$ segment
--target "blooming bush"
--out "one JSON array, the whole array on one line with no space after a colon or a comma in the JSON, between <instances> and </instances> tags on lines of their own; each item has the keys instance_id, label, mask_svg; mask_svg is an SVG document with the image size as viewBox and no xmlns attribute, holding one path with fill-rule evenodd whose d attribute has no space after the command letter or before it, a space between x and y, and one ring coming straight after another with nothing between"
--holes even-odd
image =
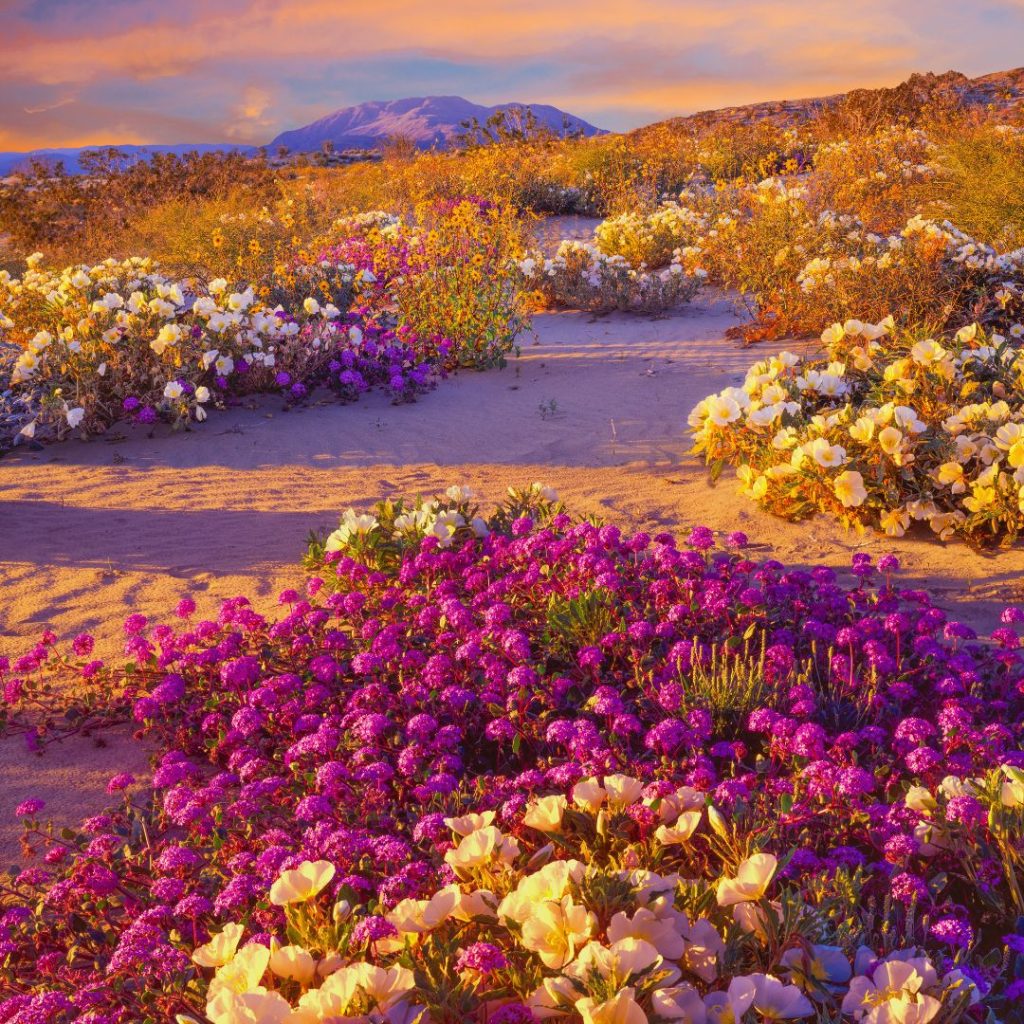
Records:
<instances>
[{"instance_id":1,"label":"blooming bush","mask_svg":"<svg viewBox=\"0 0 1024 1024\"><path fill-rule=\"evenodd\" d=\"M855 137L830 140L819 145L814 153L812 171L807 178L813 206L820 210L839 210L854 216L871 230L884 233L895 232L916 212L922 196L922 186L937 174L934 166L935 144L923 130L902 125L887 125L881 129Z\"/></svg>"},{"instance_id":2,"label":"blooming bush","mask_svg":"<svg viewBox=\"0 0 1024 1024\"><path fill-rule=\"evenodd\" d=\"M1020 250L1002 254L966 235L948 222L939 223L916 214L889 236L869 231L855 215L830 209L815 212L807 182L789 183L770 178L753 186L743 186L719 198L719 206L729 199L734 203L709 221L709 229L679 255L687 270L705 269L713 279L750 297L753 322L741 330L747 341L817 331L822 323L856 317L877 321L893 310L903 328L955 329L975 321L1004 332L1021 317L1021 297L1024 292L1024 255Z\"/></svg>"},{"instance_id":3,"label":"blooming bush","mask_svg":"<svg viewBox=\"0 0 1024 1024\"><path fill-rule=\"evenodd\" d=\"M659 268L671 264L676 250L683 247L693 245L706 227L705 219L689 207L672 202L663 204L652 213L646 215L636 212L625 213L606 219L595 228L594 239L596 248L606 256L620 256L634 267Z\"/></svg>"},{"instance_id":4,"label":"blooming bush","mask_svg":"<svg viewBox=\"0 0 1024 1024\"><path fill-rule=\"evenodd\" d=\"M1024 405L1021 395L1024 356L1013 342L1024 335L1024 324L1013 325L1010 338L986 333L975 324L939 340L897 331L891 319L875 325L852 320L828 328L822 336L827 358L807 360L787 352L751 366L743 385L703 399L689 415L695 448L718 473L724 463L736 464L743 492L777 514L796 519L822 509L849 525L879 527L891 536L902 536L914 521L926 521L944 540L957 535L977 543L998 538L1013 541L1024 528Z\"/></svg>"},{"instance_id":5,"label":"blooming bush","mask_svg":"<svg viewBox=\"0 0 1024 1024\"><path fill-rule=\"evenodd\" d=\"M1024 864L1024 661L1016 628L1024 613L1010 608L989 644L895 580L898 562L855 557L851 585L823 567L801 572L747 558L738 533L719 546L710 530L695 528L686 543L573 520L538 486L484 517L463 488L424 503L346 514L340 531L311 548L305 589L281 593L281 615L267 619L238 597L205 622L183 601L178 626L127 619L125 668L93 661L89 636L59 655L53 635L0 670L8 707L53 699L55 677L106 696L116 692L157 753L151 794L116 776L110 810L60 834L45 825L39 800L23 804L27 842L41 860L4 880L0 900L0 1021L121 1022L189 1017L211 1021L477 1021L818 1020L1019 1021L1024 977L1021 869Z\"/></svg>"},{"instance_id":6,"label":"blooming bush","mask_svg":"<svg viewBox=\"0 0 1024 1024\"><path fill-rule=\"evenodd\" d=\"M449 342L439 338L419 338L407 329L390 330L371 315L350 315L332 301L309 296L291 312L257 303L252 287L234 293L223 280L212 281L203 289L164 277L148 259L133 258L49 272L34 258L22 279L0 272L0 329L22 350L10 370L13 389L30 394L20 431L22 438L61 438L78 427L83 433L97 433L123 417L151 423L162 417L178 425L206 418L208 409L236 395L262 391L282 391L294 401L305 396L312 387L326 383L348 399L379 383L398 398L409 398L424 387L447 357ZM343 292L331 295L346 306L359 282L348 267Z\"/></svg>"},{"instance_id":7,"label":"blooming bush","mask_svg":"<svg viewBox=\"0 0 1024 1024\"><path fill-rule=\"evenodd\" d=\"M701 270L688 275L676 260L665 270L651 272L632 266L622 255L607 256L588 243L565 240L561 242L554 258L531 256L520 263L527 287L535 291L542 302L550 305L601 312L616 310L643 312L659 312L690 301L698 291L706 275Z\"/></svg>"},{"instance_id":8,"label":"blooming bush","mask_svg":"<svg viewBox=\"0 0 1024 1024\"><path fill-rule=\"evenodd\" d=\"M419 205L409 224L380 212L364 215L357 234L339 242L326 240L319 259L351 263L374 282L375 301L394 311L399 324L422 336L443 336L451 341L448 368L463 367L483 368L503 364L518 336L528 325L517 258L522 254L522 226L513 210L481 200L463 199L456 201Z\"/></svg>"}]
</instances>

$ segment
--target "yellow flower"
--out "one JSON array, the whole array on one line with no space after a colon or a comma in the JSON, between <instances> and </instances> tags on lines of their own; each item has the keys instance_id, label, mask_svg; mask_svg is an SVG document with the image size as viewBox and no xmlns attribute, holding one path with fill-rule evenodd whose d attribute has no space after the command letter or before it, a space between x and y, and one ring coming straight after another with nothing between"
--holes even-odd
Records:
<instances>
[{"instance_id":1,"label":"yellow flower","mask_svg":"<svg viewBox=\"0 0 1024 1024\"><path fill-rule=\"evenodd\" d=\"M487 811L480 813L471 813L458 817L444 818L444 824L459 836L464 837L469 835L478 830L493 824L496 815L494 811Z\"/></svg>"},{"instance_id":2,"label":"yellow flower","mask_svg":"<svg viewBox=\"0 0 1024 1024\"><path fill-rule=\"evenodd\" d=\"M270 900L273 905L281 906L309 901L321 892L334 878L335 868L332 863L323 860L314 862L304 861L298 868L283 872L273 884L270 891Z\"/></svg>"},{"instance_id":3,"label":"yellow flower","mask_svg":"<svg viewBox=\"0 0 1024 1024\"><path fill-rule=\"evenodd\" d=\"M845 508L858 507L863 504L867 497L867 493L861 473L856 471L844 471L835 480L833 486L834 492Z\"/></svg>"},{"instance_id":4,"label":"yellow flower","mask_svg":"<svg viewBox=\"0 0 1024 1024\"><path fill-rule=\"evenodd\" d=\"M870 442L874 435L875 429L875 423L869 416L861 416L849 427L849 433L852 439L864 443Z\"/></svg>"},{"instance_id":5,"label":"yellow flower","mask_svg":"<svg viewBox=\"0 0 1024 1024\"><path fill-rule=\"evenodd\" d=\"M888 536L895 537L902 537L905 533L910 521L910 516L903 508L898 508L888 512L881 518L880 523L881 527Z\"/></svg>"},{"instance_id":6,"label":"yellow flower","mask_svg":"<svg viewBox=\"0 0 1024 1024\"><path fill-rule=\"evenodd\" d=\"M222 990L209 1000L206 1009L206 1015L213 1024L237 1024L244 1021L248 1024L298 1024L292 1014L292 1007L280 993L261 990L239 993L228 990Z\"/></svg>"},{"instance_id":7,"label":"yellow flower","mask_svg":"<svg viewBox=\"0 0 1024 1024\"><path fill-rule=\"evenodd\" d=\"M243 932L243 925L236 923L228 923L219 934L213 936L206 944L199 947L193 952L192 958L195 963L203 967L218 968L228 963L233 959Z\"/></svg>"},{"instance_id":8,"label":"yellow flower","mask_svg":"<svg viewBox=\"0 0 1024 1024\"><path fill-rule=\"evenodd\" d=\"M899 451L903 440L903 433L895 427L889 426L880 431L878 435L878 443L886 454L891 455Z\"/></svg>"},{"instance_id":9,"label":"yellow flower","mask_svg":"<svg viewBox=\"0 0 1024 1024\"><path fill-rule=\"evenodd\" d=\"M953 485L953 493L961 493L965 490L964 475L964 468L959 462L946 462L939 466L936 476L939 483L945 485Z\"/></svg>"},{"instance_id":10,"label":"yellow flower","mask_svg":"<svg viewBox=\"0 0 1024 1024\"><path fill-rule=\"evenodd\" d=\"M589 939L596 924L596 917L583 906L574 903L571 896L566 895L559 900L547 900L534 907L531 914L522 924L521 943L527 949L537 953L544 965L551 969L561 969L575 958L576 950Z\"/></svg>"},{"instance_id":11,"label":"yellow flower","mask_svg":"<svg viewBox=\"0 0 1024 1024\"><path fill-rule=\"evenodd\" d=\"M270 957L270 949L258 943L250 943L237 952L231 961L219 968L208 989L208 998L212 999L219 992L226 990L237 993L244 993L263 988L260 984L268 966Z\"/></svg>"},{"instance_id":12,"label":"yellow flower","mask_svg":"<svg viewBox=\"0 0 1024 1024\"><path fill-rule=\"evenodd\" d=\"M846 452L844 448L838 445L832 445L823 437L815 438L807 447L807 452L820 467L831 468L841 465L846 459Z\"/></svg>"},{"instance_id":13,"label":"yellow flower","mask_svg":"<svg viewBox=\"0 0 1024 1024\"><path fill-rule=\"evenodd\" d=\"M672 827L662 825L654 832L654 838L663 845L677 845L685 843L691 838L699 825L702 818L701 810L690 810L682 813Z\"/></svg>"},{"instance_id":14,"label":"yellow flower","mask_svg":"<svg viewBox=\"0 0 1024 1024\"><path fill-rule=\"evenodd\" d=\"M487 826L464 837L456 848L446 852L444 861L457 871L467 872L487 865L494 861L508 865L520 852L515 838L505 837L496 826Z\"/></svg>"},{"instance_id":15,"label":"yellow flower","mask_svg":"<svg viewBox=\"0 0 1024 1024\"><path fill-rule=\"evenodd\" d=\"M546 833L557 833L561 831L563 814L567 807L567 799L558 793L540 798L532 802L528 807L523 818L523 824Z\"/></svg>"},{"instance_id":16,"label":"yellow flower","mask_svg":"<svg viewBox=\"0 0 1024 1024\"><path fill-rule=\"evenodd\" d=\"M717 898L719 905L725 907L744 902L759 900L765 893L777 869L777 860L772 854L758 853L741 863L734 878L722 878L717 884Z\"/></svg>"},{"instance_id":17,"label":"yellow flower","mask_svg":"<svg viewBox=\"0 0 1024 1024\"><path fill-rule=\"evenodd\" d=\"M279 977L296 981L303 985L307 984L314 978L316 971L316 961L312 955L302 947L297 945L288 945L282 946L272 939L269 966L272 973Z\"/></svg>"},{"instance_id":18,"label":"yellow flower","mask_svg":"<svg viewBox=\"0 0 1024 1024\"><path fill-rule=\"evenodd\" d=\"M608 1000L600 1002L591 997L586 997L576 1001L575 1007L584 1024L647 1024L647 1016L634 998L635 992L633 988L627 987L620 990Z\"/></svg>"}]
</instances>

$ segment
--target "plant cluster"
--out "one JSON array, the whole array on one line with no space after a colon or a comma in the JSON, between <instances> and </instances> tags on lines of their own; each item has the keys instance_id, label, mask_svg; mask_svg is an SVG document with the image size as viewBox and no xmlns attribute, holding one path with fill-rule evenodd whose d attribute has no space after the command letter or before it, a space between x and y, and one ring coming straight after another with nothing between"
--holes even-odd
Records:
<instances>
[{"instance_id":1,"label":"plant cluster","mask_svg":"<svg viewBox=\"0 0 1024 1024\"><path fill-rule=\"evenodd\" d=\"M321 251L319 259L342 260L366 271L375 279L378 300L395 310L398 323L422 335L442 334L452 342L453 365L480 369L502 364L514 347L516 338L528 324L518 260L523 254L523 224L514 210L483 199L463 198L453 201L419 205L408 223L378 211L340 222L349 231L354 224L359 232Z\"/></svg>"},{"instance_id":2,"label":"plant cluster","mask_svg":"<svg viewBox=\"0 0 1024 1024\"><path fill-rule=\"evenodd\" d=\"M976 321L1006 332L1018 317L1020 296L1024 281L1024 250L1000 253L951 225L916 214L887 236L867 229L856 216L829 209L816 212L806 184L770 179L727 193L732 207L711 218L709 229L679 255L687 269L704 268L713 281L735 289L750 300L751 324L742 332L749 342L782 335L817 333L822 323L858 318L878 321L894 309L902 327L940 331Z\"/></svg>"},{"instance_id":3,"label":"plant cluster","mask_svg":"<svg viewBox=\"0 0 1024 1024\"><path fill-rule=\"evenodd\" d=\"M835 324L822 334L826 357L805 359L787 351L751 366L743 383L702 400L689 415L695 449L718 473L726 463L736 465L743 492L779 515L796 519L821 510L859 529L868 524L898 538L916 521L925 522L943 539L959 536L976 543L1015 540L1024 528L1024 358L1017 340L1024 336L1024 324L1014 324L1009 337L987 333L976 324L937 339L897 330L891 318L876 325L854 320Z\"/></svg>"},{"instance_id":4,"label":"plant cluster","mask_svg":"<svg viewBox=\"0 0 1024 1024\"><path fill-rule=\"evenodd\" d=\"M664 269L649 272L643 265L635 266L621 255L607 255L590 243L564 240L550 259L537 254L525 258L519 265L527 286L536 294L542 304L566 307L601 313L616 310L639 312L662 312L689 301L696 295L707 273L700 269L688 274L677 259Z\"/></svg>"},{"instance_id":5,"label":"plant cluster","mask_svg":"<svg viewBox=\"0 0 1024 1024\"><path fill-rule=\"evenodd\" d=\"M311 248L278 252L268 272L230 285L225 278L177 278L164 274L153 260L139 257L50 270L35 253L20 278L0 270L0 338L16 348L9 370L9 387L23 399L13 436L1 440L62 438L76 428L91 435L126 417L149 424L163 418L178 426L206 418L207 409L246 394L276 391L297 402L322 385L349 400L371 387L381 386L398 401L411 399L439 375L457 368L500 365L527 324L517 263L519 226L511 212L483 203L463 202L421 210L412 226L379 211L338 220L332 236ZM260 260L246 269L258 275Z\"/></svg>"},{"instance_id":6,"label":"plant cluster","mask_svg":"<svg viewBox=\"0 0 1024 1024\"><path fill-rule=\"evenodd\" d=\"M1013 607L987 643L914 591L899 588L897 559L857 556L847 585L830 569L797 570L748 558L740 533L719 544L710 530L695 527L685 544L572 519L539 484L485 516L468 491L346 514L337 532L311 545L305 588L281 593L281 615L267 619L241 597L225 602L215 620L197 620L193 601L182 601L177 625L127 619L125 665L97 663L85 634L61 654L52 635L0 669L7 705L35 705L57 677L121 700L156 752L151 791L118 774L111 809L61 833L46 826L40 800L23 803L27 845L41 860L4 879L0 897L0 1020L125 1024L129 1021L370 1022L697 1022L816 1021L1019 1022L1024 990L1024 753L1024 660Z\"/></svg>"},{"instance_id":7,"label":"plant cluster","mask_svg":"<svg viewBox=\"0 0 1024 1024\"><path fill-rule=\"evenodd\" d=\"M49 271L33 256L22 279L0 271L0 329L20 350L9 375L11 387L30 396L19 432L22 438L58 439L78 428L84 435L100 432L122 418L150 424L164 418L178 426L206 418L207 410L240 395L264 391L284 392L292 401L302 399L311 388L326 383L348 399L372 385L383 384L397 398L411 398L442 367L449 344L441 339L420 339L406 329L389 330L367 315L348 310L363 281L354 269L343 264L317 267L321 281L337 280L340 287L327 291L336 302L310 295L287 311L258 302L251 287L234 292L222 278L203 286L164 277L150 260L138 258Z\"/></svg>"}]
</instances>

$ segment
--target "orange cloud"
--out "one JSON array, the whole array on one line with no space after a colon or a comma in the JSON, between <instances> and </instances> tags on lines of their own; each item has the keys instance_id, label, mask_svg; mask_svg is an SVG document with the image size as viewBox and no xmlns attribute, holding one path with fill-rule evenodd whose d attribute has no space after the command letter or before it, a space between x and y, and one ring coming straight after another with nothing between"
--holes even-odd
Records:
<instances>
[{"instance_id":1,"label":"orange cloud","mask_svg":"<svg viewBox=\"0 0 1024 1024\"><path fill-rule=\"evenodd\" d=\"M32 0L20 0L0 21L6 50L0 70L0 138L62 143L95 132L110 140L116 123L134 135L141 132L133 83L143 86L155 127L201 122L202 141L229 138L257 141L350 102L396 95L398 82L410 95L461 91L484 103L511 99L554 103L600 124L602 115L636 122L718 105L833 92L856 85L893 84L913 70L944 70L951 65L975 74L1015 64L1014 27L1023 28L1024 0L991 0L983 9L954 0L863 0L854 7L846 0L700 0L437 0L382 0L361 4L331 0L180 0L172 5L152 0L97 0L87 9L72 5L50 9L46 22L26 16ZM75 119L73 131L56 105L69 88L85 99L66 106ZM10 109L29 87L34 95L18 107L32 109L37 121L28 125ZM346 68L353 69L346 96L328 86L318 95L317 82L336 82ZM435 70L419 78L405 72L416 61L433 62ZM105 109L103 124L84 121ZM991 32L995 10L1003 31Z\"/></svg>"}]
</instances>

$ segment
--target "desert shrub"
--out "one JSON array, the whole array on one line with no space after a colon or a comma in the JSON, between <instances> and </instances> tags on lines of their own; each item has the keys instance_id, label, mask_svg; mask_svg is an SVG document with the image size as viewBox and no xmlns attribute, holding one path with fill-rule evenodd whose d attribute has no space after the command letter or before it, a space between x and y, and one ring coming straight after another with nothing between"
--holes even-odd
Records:
<instances>
[{"instance_id":1,"label":"desert shrub","mask_svg":"<svg viewBox=\"0 0 1024 1024\"><path fill-rule=\"evenodd\" d=\"M824 143L815 150L812 170L808 176L808 192L812 207L817 212L831 211L854 216L870 231L885 233L895 231L919 210L918 192L921 184L931 179L935 172L930 162L934 147L925 131L897 126L890 126L870 134Z\"/></svg>"},{"instance_id":2,"label":"desert shrub","mask_svg":"<svg viewBox=\"0 0 1024 1024\"><path fill-rule=\"evenodd\" d=\"M1024 336L1024 323L1014 324L1010 336L988 335L975 324L938 340L894 329L892 319L877 325L853 321L831 326L822 336L828 356L806 360L787 352L752 366L742 387L727 389L700 402L690 415L695 450L718 472L724 464L736 465L743 492L774 513L794 519L822 510L850 526L880 528L891 536L902 536L914 522L926 522L943 540L957 536L976 543L1016 539L1024 527L1024 404L1021 387L1024 365L1018 341Z\"/></svg>"},{"instance_id":3,"label":"desert shrub","mask_svg":"<svg viewBox=\"0 0 1024 1024\"><path fill-rule=\"evenodd\" d=\"M170 273L207 280L222 277L243 286L269 286L276 268L286 263L302 244L328 226L312 205L308 191L296 189L295 193L270 205L254 206L248 193L241 191L213 199L173 199L152 208L125 229L133 251L151 256Z\"/></svg>"},{"instance_id":4,"label":"desert shrub","mask_svg":"<svg viewBox=\"0 0 1024 1024\"><path fill-rule=\"evenodd\" d=\"M786 295L794 291L797 276L812 254L831 252L853 223L849 218L816 218L808 207L805 187L771 178L752 186L733 188L719 194L718 205L723 211L709 221L708 230L682 252L684 266L691 270L704 269L714 281L736 290L750 301L752 313L764 324L778 323L780 330L789 329L793 316L786 310Z\"/></svg>"},{"instance_id":5,"label":"desert shrub","mask_svg":"<svg viewBox=\"0 0 1024 1024\"><path fill-rule=\"evenodd\" d=\"M699 173L709 181L760 180L786 171L791 172L798 170L804 158L804 142L798 129L779 126L765 119L754 123L728 122L715 123L698 136L695 158Z\"/></svg>"},{"instance_id":6,"label":"desert shrub","mask_svg":"<svg viewBox=\"0 0 1024 1024\"><path fill-rule=\"evenodd\" d=\"M944 131L937 144L934 159L935 175L920 194L939 217L947 218L964 231L993 246L1008 249L1024 246L1024 130L1009 126L985 124L970 126L958 123L953 130Z\"/></svg>"},{"instance_id":7,"label":"desert shrub","mask_svg":"<svg viewBox=\"0 0 1024 1024\"><path fill-rule=\"evenodd\" d=\"M670 264L677 249L694 244L706 226L705 219L697 212L676 202L661 204L653 213L646 215L637 212L626 213L604 220L595 230L594 241L597 248L606 256L620 256L636 267L660 268Z\"/></svg>"},{"instance_id":8,"label":"desert shrub","mask_svg":"<svg viewBox=\"0 0 1024 1024\"><path fill-rule=\"evenodd\" d=\"M904 328L923 324L934 332L976 321L1005 332L1017 319L1023 265L1019 253L1000 254L950 225L914 216L897 232L884 236L868 230L854 216L826 211L815 215L808 201L807 187L771 179L732 192L736 207L710 220L710 227L693 246L683 248L679 255L686 269L703 268L716 280L739 291L748 301L754 322L743 330L747 340L816 332L823 321L842 321L855 315L877 321L892 311Z\"/></svg>"},{"instance_id":9,"label":"desert shrub","mask_svg":"<svg viewBox=\"0 0 1024 1024\"><path fill-rule=\"evenodd\" d=\"M631 265L622 255L607 256L590 244L572 241L562 241L554 257L529 256L520 265L527 286L547 305L601 312L616 310L639 312L661 312L692 300L704 281L700 270L689 275L677 261L661 271L650 271Z\"/></svg>"},{"instance_id":10,"label":"desert shrub","mask_svg":"<svg viewBox=\"0 0 1024 1024\"><path fill-rule=\"evenodd\" d=\"M481 200L464 199L420 204L408 222L395 219L367 224L357 237L334 242L327 236L309 250L330 262L351 263L373 278L375 301L394 309L398 322L420 336L443 336L451 342L449 353L452 366L479 367L502 364L527 322L518 263L524 244L524 225L514 209Z\"/></svg>"},{"instance_id":11,"label":"desert shrub","mask_svg":"<svg viewBox=\"0 0 1024 1024\"><path fill-rule=\"evenodd\" d=\"M190 204L202 200L244 196L251 211L272 203L281 195L275 173L260 159L229 153L172 155L159 153L147 161L131 162L114 148L83 157L84 175L70 175L39 161L26 173L11 177L0 188L0 234L10 235L12 248L23 255L42 248L59 262L93 261L108 255L119 257L137 255L141 250L133 245L131 225L162 204Z\"/></svg>"}]
</instances>

